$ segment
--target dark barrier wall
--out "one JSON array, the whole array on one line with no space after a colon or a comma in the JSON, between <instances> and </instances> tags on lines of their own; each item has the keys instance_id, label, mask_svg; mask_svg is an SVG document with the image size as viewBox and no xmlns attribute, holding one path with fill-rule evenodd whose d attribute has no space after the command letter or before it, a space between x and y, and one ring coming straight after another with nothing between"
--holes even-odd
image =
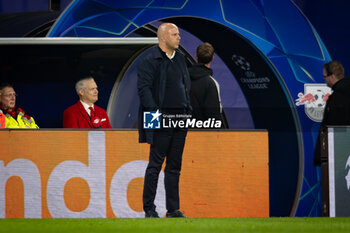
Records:
<instances>
[{"instance_id":1,"label":"dark barrier wall","mask_svg":"<svg viewBox=\"0 0 350 233\"><path fill-rule=\"evenodd\" d=\"M349 208L350 202L350 198L349 194L350 188L350 147L349 143L350 137L350 128L345 126L340 126L328 128L320 139L325 142L325 149L321 152L323 157L322 170L322 187L324 191L323 202L323 210L325 216L336 217L350 217L350 212Z\"/></svg>"}]
</instances>

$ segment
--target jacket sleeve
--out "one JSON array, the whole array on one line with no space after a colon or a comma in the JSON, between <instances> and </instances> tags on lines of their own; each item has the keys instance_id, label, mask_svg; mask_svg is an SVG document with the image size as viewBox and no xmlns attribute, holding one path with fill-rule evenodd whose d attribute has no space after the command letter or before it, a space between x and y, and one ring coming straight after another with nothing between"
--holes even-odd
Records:
<instances>
[{"instance_id":1,"label":"jacket sleeve","mask_svg":"<svg viewBox=\"0 0 350 233\"><path fill-rule=\"evenodd\" d=\"M149 59L145 59L139 64L137 72L138 77L137 86L138 90L138 94L140 98L140 103L144 109L149 110L155 110L159 108L156 103L153 94L153 89L156 72L156 70L153 65Z\"/></svg>"},{"instance_id":2,"label":"jacket sleeve","mask_svg":"<svg viewBox=\"0 0 350 233\"><path fill-rule=\"evenodd\" d=\"M63 128L79 128L78 125L78 121L76 117L76 116L73 111L69 110L65 110L63 114Z\"/></svg>"},{"instance_id":3,"label":"jacket sleeve","mask_svg":"<svg viewBox=\"0 0 350 233\"><path fill-rule=\"evenodd\" d=\"M220 105L219 94L216 85L213 80L210 79L210 80L208 83L207 89L204 102L205 112L205 116L208 118L213 118L217 119L222 120L220 109Z\"/></svg>"}]
</instances>

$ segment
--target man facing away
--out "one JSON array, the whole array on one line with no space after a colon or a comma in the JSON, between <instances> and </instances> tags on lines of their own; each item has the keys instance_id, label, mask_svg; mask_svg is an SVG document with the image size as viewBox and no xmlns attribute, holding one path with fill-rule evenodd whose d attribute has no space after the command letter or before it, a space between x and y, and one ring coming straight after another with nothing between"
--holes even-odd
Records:
<instances>
[{"instance_id":1,"label":"man facing away","mask_svg":"<svg viewBox=\"0 0 350 233\"><path fill-rule=\"evenodd\" d=\"M98 99L98 88L96 83L92 77L85 77L77 82L75 87L77 93L79 97L79 101L75 104L66 109L63 114L63 127L66 128L112 128L107 114L105 110L95 105L95 103Z\"/></svg>"},{"instance_id":2,"label":"man facing away","mask_svg":"<svg viewBox=\"0 0 350 233\"><path fill-rule=\"evenodd\" d=\"M164 114L188 114L191 110L189 93L190 87L190 80L186 64L185 58L178 49L180 41L180 36L178 28L175 24L169 23L164 23L159 26L157 33L158 39L158 46L151 48L150 52L140 63L138 67L138 79L137 86L140 99L139 126L139 142L146 142L150 144L149 162L145 174L143 194L143 206L145 213L145 217L159 217L154 202L156 194L158 179L161 168L166 156L166 162L164 182L166 194L166 206L167 210L166 217L185 217L179 210L179 179L181 168L183 150L188 129L178 128L144 129L142 124L143 120L143 113L146 111L159 111Z\"/></svg>"},{"instance_id":3,"label":"man facing away","mask_svg":"<svg viewBox=\"0 0 350 233\"><path fill-rule=\"evenodd\" d=\"M16 97L17 95L12 85L8 83L0 84L0 112L5 116L2 116L2 120L0 128L38 128L40 127L35 123L34 118L26 114L24 110L16 106ZM3 126L5 122L5 127Z\"/></svg>"},{"instance_id":4,"label":"man facing away","mask_svg":"<svg viewBox=\"0 0 350 233\"><path fill-rule=\"evenodd\" d=\"M217 81L212 77L214 71L209 67L214 58L214 48L210 43L206 42L197 47L196 56L198 63L189 68L190 78L191 76L191 92L190 90L191 101L192 109L193 107L192 117L198 120L202 120L204 121L210 118L213 118L221 121L221 128L227 128L227 123L226 123L221 103L220 92L220 87Z\"/></svg>"}]
</instances>

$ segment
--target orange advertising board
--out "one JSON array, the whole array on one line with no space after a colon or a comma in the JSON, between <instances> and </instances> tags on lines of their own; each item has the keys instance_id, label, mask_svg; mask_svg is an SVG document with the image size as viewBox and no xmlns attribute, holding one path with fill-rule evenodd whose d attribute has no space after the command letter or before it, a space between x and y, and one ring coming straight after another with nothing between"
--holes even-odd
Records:
<instances>
[{"instance_id":1,"label":"orange advertising board","mask_svg":"<svg viewBox=\"0 0 350 233\"><path fill-rule=\"evenodd\" d=\"M132 130L118 131L79 131L43 130L0 130L0 218L86 218L143 217L142 204L143 177L147 165L149 149L149 144L139 144L137 131ZM187 136L180 179L180 200L181 210L187 217L269 217L268 143L267 131L190 131ZM165 207L164 174L161 171L155 203L159 213L164 216L166 211Z\"/></svg>"}]
</instances>

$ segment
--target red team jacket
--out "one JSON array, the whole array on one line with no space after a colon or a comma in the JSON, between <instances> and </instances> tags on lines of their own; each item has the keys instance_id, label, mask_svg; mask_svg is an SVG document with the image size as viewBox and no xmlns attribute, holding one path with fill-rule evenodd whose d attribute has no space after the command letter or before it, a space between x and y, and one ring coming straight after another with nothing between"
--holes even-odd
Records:
<instances>
[{"instance_id":1,"label":"red team jacket","mask_svg":"<svg viewBox=\"0 0 350 233\"><path fill-rule=\"evenodd\" d=\"M112 128L107 114L105 110L95 105L94 104L94 109L96 117L92 119L90 119L90 117L79 100L77 103L71 106L64 111L63 116L63 128Z\"/></svg>"}]
</instances>

